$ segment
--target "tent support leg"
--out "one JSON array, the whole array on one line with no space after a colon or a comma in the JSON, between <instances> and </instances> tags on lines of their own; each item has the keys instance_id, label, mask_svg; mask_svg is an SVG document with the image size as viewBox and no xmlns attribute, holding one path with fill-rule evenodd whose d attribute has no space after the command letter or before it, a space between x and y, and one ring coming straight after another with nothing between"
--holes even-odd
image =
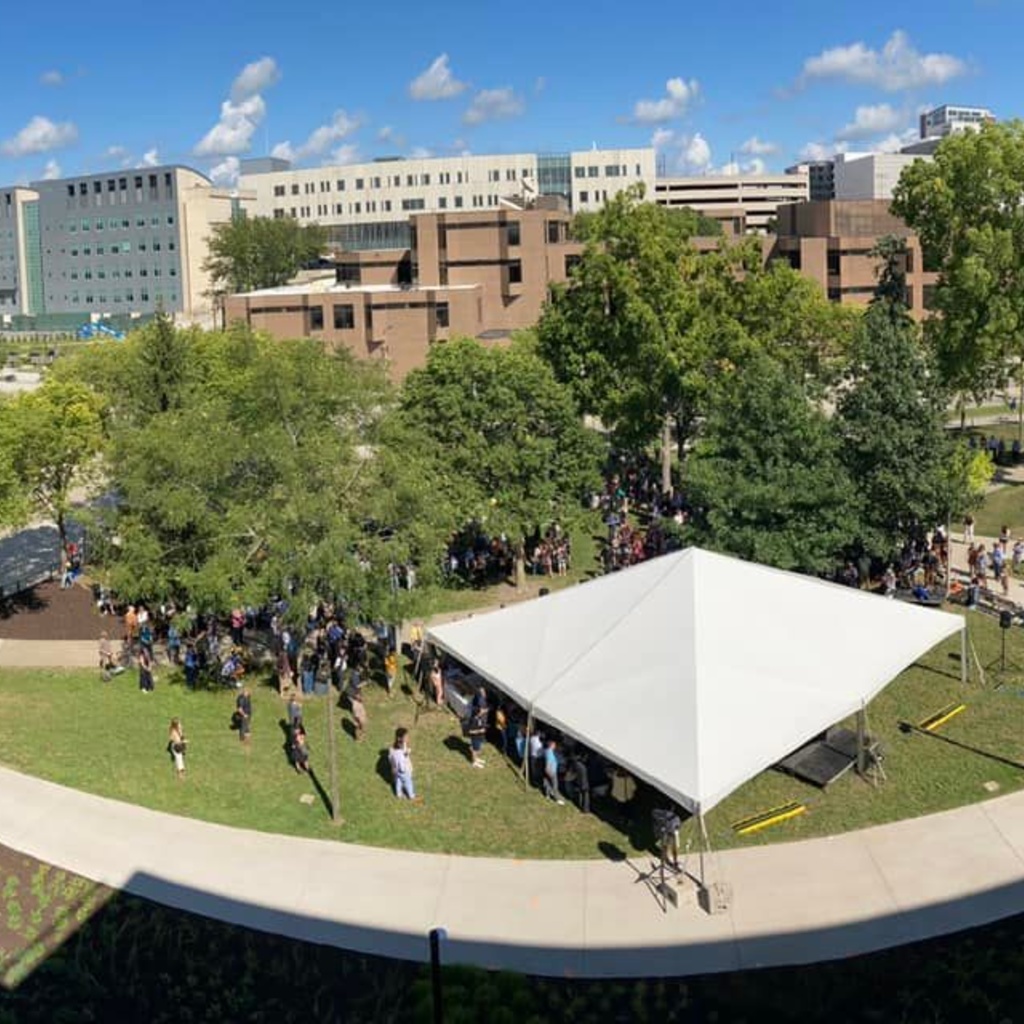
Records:
<instances>
[{"instance_id":1,"label":"tent support leg","mask_svg":"<svg viewBox=\"0 0 1024 1024\"><path fill-rule=\"evenodd\" d=\"M710 847L704 817L702 813L698 813L699 845L699 861L700 883L701 888L707 889L705 863L705 856L710 853Z\"/></svg>"},{"instance_id":2,"label":"tent support leg","mask_svg":"<svg viewBox=\"0 0 1024 1024\"><path fill-rule=\"evenodd\" d=\"M866 746L867 742L866 710L863 701L857 713L857 754L856 769L859 776L864 777L866 773L867 755Z\"/></svg>"},{"instance_id":3,"label":"tent support leg","mask_svg":"<svg viewBox=\"0 0 1024 1024\"><path fill-rule=\"evenodd\" d=\"M524 743L521 771L521 778L525 788L529 788L530 783L529 776L530 746L530 739L532 731L533 720L532 711L528 711L526 730L525 745Z\"/></svg>"},{"instance_id":4,"label":"tent support leg","mask_svg":"<svg viewBox=\"0 0 1024 1024\"><path fill-rule=\"evenodd\" d=\"M968 662L968 644L967 628L966 621L961 631L961 684L966 687L968 680L969 665Z\"/></svg>"}]
</instances>

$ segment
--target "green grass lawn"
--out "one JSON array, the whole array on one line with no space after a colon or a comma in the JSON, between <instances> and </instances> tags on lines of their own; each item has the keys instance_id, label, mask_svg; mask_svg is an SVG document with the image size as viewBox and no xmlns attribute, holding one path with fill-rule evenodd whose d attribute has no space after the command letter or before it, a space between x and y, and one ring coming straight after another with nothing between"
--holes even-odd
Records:
<instances>
[{"instance_id":1,"label":"green grass lawn","mask_svg":"<svg viewBox=\"0 0 1024 1024\"><path fill-rule=\"evenodd\" d=\"M1017 484L1009 484L989 492L980 508L975 514L976 532L983 536L997 536L1004 524L1009 526L1014 537L1024 534L1024 486Z\"/></svg>"},{"instance_id":2,"label":"green grass lawn","mask_svg":"<svg viewBox=\"0 0 1024 1024\"><path fill-rule=\"evenodd\" d=\"M415 722L415 704L407 693L388 698L375 686L368 695L369 735L359 744L339 728L343 826L333 826L311 781L290 769L283 752L282 702L268 685L254 685L254 732L250 750L244 749L229 727L235 691L187 692L165 668L152 695L141 695L131 674L102 685L92 671L6 671L0 679L0 759L8 766L84 790L162 810L246 828L421 850L518 857L596 857L603 842L631 851L648 843L648 803L641 806L635 827L551 804L527 788L493 748L483 771L470 768L456 718L447 712L430 712ZM851 772L824 792L770 770L740 788L708 816L713 846L738 846L815 836L936 811L986 798L985 782L996 782L1002 794L1020 788L1024 773L922 736L900 734L897 720L919 721L953 700L966 700L968 710L943 728L943 733L1024 761L1024 674L1012 673L999 691L991 674L986 689L973 682L963 691L959 679L958 638L941 646L887 687L869 708L870 727L885 743L888 780L877 790ZM381 760L398 724L411 728L417 787L426 803L414 806L393 798ZM732 821L793 800L807 803L808 813L752 837L736 838L729 825ZM306 710L313 766L327 789L325 699L311 698ZM187 781L176 781L165 749L167 724L174 715L182 717L190 742ZM972 636L983 665L998 659L1000 635L995 619L972 613ZM1009 658L1024 666L1024 632L1016 627L1009 636ZM317 796L311 805L299 801L305 793Z\"/></svg>"}]
</instances>

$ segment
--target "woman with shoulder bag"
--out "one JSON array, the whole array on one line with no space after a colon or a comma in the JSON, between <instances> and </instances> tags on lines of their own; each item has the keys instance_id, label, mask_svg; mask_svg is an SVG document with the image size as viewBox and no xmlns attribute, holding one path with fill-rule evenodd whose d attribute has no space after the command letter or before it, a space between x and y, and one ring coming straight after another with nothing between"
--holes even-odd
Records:
<instances>
[{"instance_id":1,"label":"woman with shoulder bag","mask_svg":"<svg viewBox=\"0 0 1024 1024\"><path fill-rule=\"evenodd\" d=\"M187 740L184 735L180 719L176 717L171 720L169 728L168 750L172 756L178 780L183 779L185 772L185 763L184 758L187 746Z\"/></svg>"}]
</instances>

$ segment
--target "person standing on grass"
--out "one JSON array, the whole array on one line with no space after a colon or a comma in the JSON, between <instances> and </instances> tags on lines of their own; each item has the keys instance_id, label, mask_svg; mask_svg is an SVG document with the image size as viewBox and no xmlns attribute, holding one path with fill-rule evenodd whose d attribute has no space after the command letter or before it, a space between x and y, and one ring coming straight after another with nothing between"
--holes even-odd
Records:
<instances>
[{"instance_id":1,"label":"person standing on grass","mask_svg":"<svg viewBox=\"0 0 1024 1024\"><path fill-rule=\"evenodd\" d=\"M556 740L550 739L544 752L544 770L543 785L544 795L554 801L559 805L564 805L565 801L561 797L558 786L558 779L559 761Z\"/></svg>"},{"instance_id":2,"label":"person standing on grass","mask_svg":"<svg viewBox=\"0 0 1024 1024\"><path fill-rule=\"evenodd\" d=\"M398 666L397 654L394 646L390 646L384 658L384 669L387 692L389 699L392 695L393 689L397 676Z\"/></svg>"},{"instance_id":3,"label":"person standing on grass","mask_svg":"<svg viewBox=\"0 0 1024 1024\"><path fill-rule=\"evenodd\" d=\"M108 683L114 673L115 667L115 663L111 641L107 632L103 631L101 634L99 644L99 663L101 671L101 680Z\"/></svg>"},{"instance_id":4,"label":"person standing on grass","mask_svg":"<svg viewBox=\"0 0 1024 1024\"><path fill-rule=\"evenodd\" d=\"M169 728L168 749L172 756L178 780L183 780L185 773L185 755L187 747L187 741L184 735L180 719L176 717L171 719Z\"/></svg>"},{"instance_id":5,"label":"person standing on grass","mask_svg":"<svg viewBox=\"0 0 1024 1024\"><path fill-rule=\"evenodd\" d=\"M355 729L355 740L360 741L364 738L367 721L367 715L365 706L362 696L361 689L349 690L349 702Z\"/></svg>"},{"instance_id":6,"label":"person standing on grass","mask_svg":"<svg viewBox=\"0 0 1024 1024\"><path fill-rule=\"evenodd\" d=\"M139 678L139 687L142 692L152 692L154 689L154 675L152 654L148 648L142 647L139 652L138 660Z\"/></svg>"},{"instance_id":7,"label":"person standing on grass","mask_svg":"<svg viewBox=\"0 0 1024 1024\"><path fill-rule=\"evenodd\" d=\"M476 768L483 768L486 763L481 753L486 734L488 717L488 709L485 703L471 710L467 730L467 735L469 740L471 765Z\"/></svg>"},{"instance_id":8,"label":"person standing on grass","mask_svg":"<svg viewBox=\"0 0 1024 1024\"><path fill-rule=\"evenodd\" d=\"M240 740L248 750L251 738L252 716L252 702L250 690L246 687L239 694L236 700L236 713Z\"/></svg>"},{"instance_id":9,"label":"person standing on grass","mask_svg":"<svg viewBox=\"0 0 1024 1024\"><path fill-rule=\"evenodd\" d=\"M407 728L399 727L395 734L395 739L389 754L389 762L392 773L395 795L400 799L404 797L414 802L420 802L420 798L416 797L413 781L413 769Z\"/></svg>"}]
</instances>

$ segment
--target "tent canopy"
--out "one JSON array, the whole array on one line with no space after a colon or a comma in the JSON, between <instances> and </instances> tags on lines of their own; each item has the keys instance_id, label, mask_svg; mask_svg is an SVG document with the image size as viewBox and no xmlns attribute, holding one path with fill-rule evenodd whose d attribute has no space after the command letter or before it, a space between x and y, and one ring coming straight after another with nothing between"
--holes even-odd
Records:
<instances>
[{"instance_id":1,"label":"tent canopy","mask_svg":"<svg viewBox=\"0 0 1024 1024\"><path fill-rule=\"evenodd\" d=\"M960 616L889 600L838 585L691 547L544 597L430 629L426 638L537 716L644 779L694 813L705 813L743 783L833 724L858 710L914 660L965 625Z\"/></svg>"}]
</instances>

